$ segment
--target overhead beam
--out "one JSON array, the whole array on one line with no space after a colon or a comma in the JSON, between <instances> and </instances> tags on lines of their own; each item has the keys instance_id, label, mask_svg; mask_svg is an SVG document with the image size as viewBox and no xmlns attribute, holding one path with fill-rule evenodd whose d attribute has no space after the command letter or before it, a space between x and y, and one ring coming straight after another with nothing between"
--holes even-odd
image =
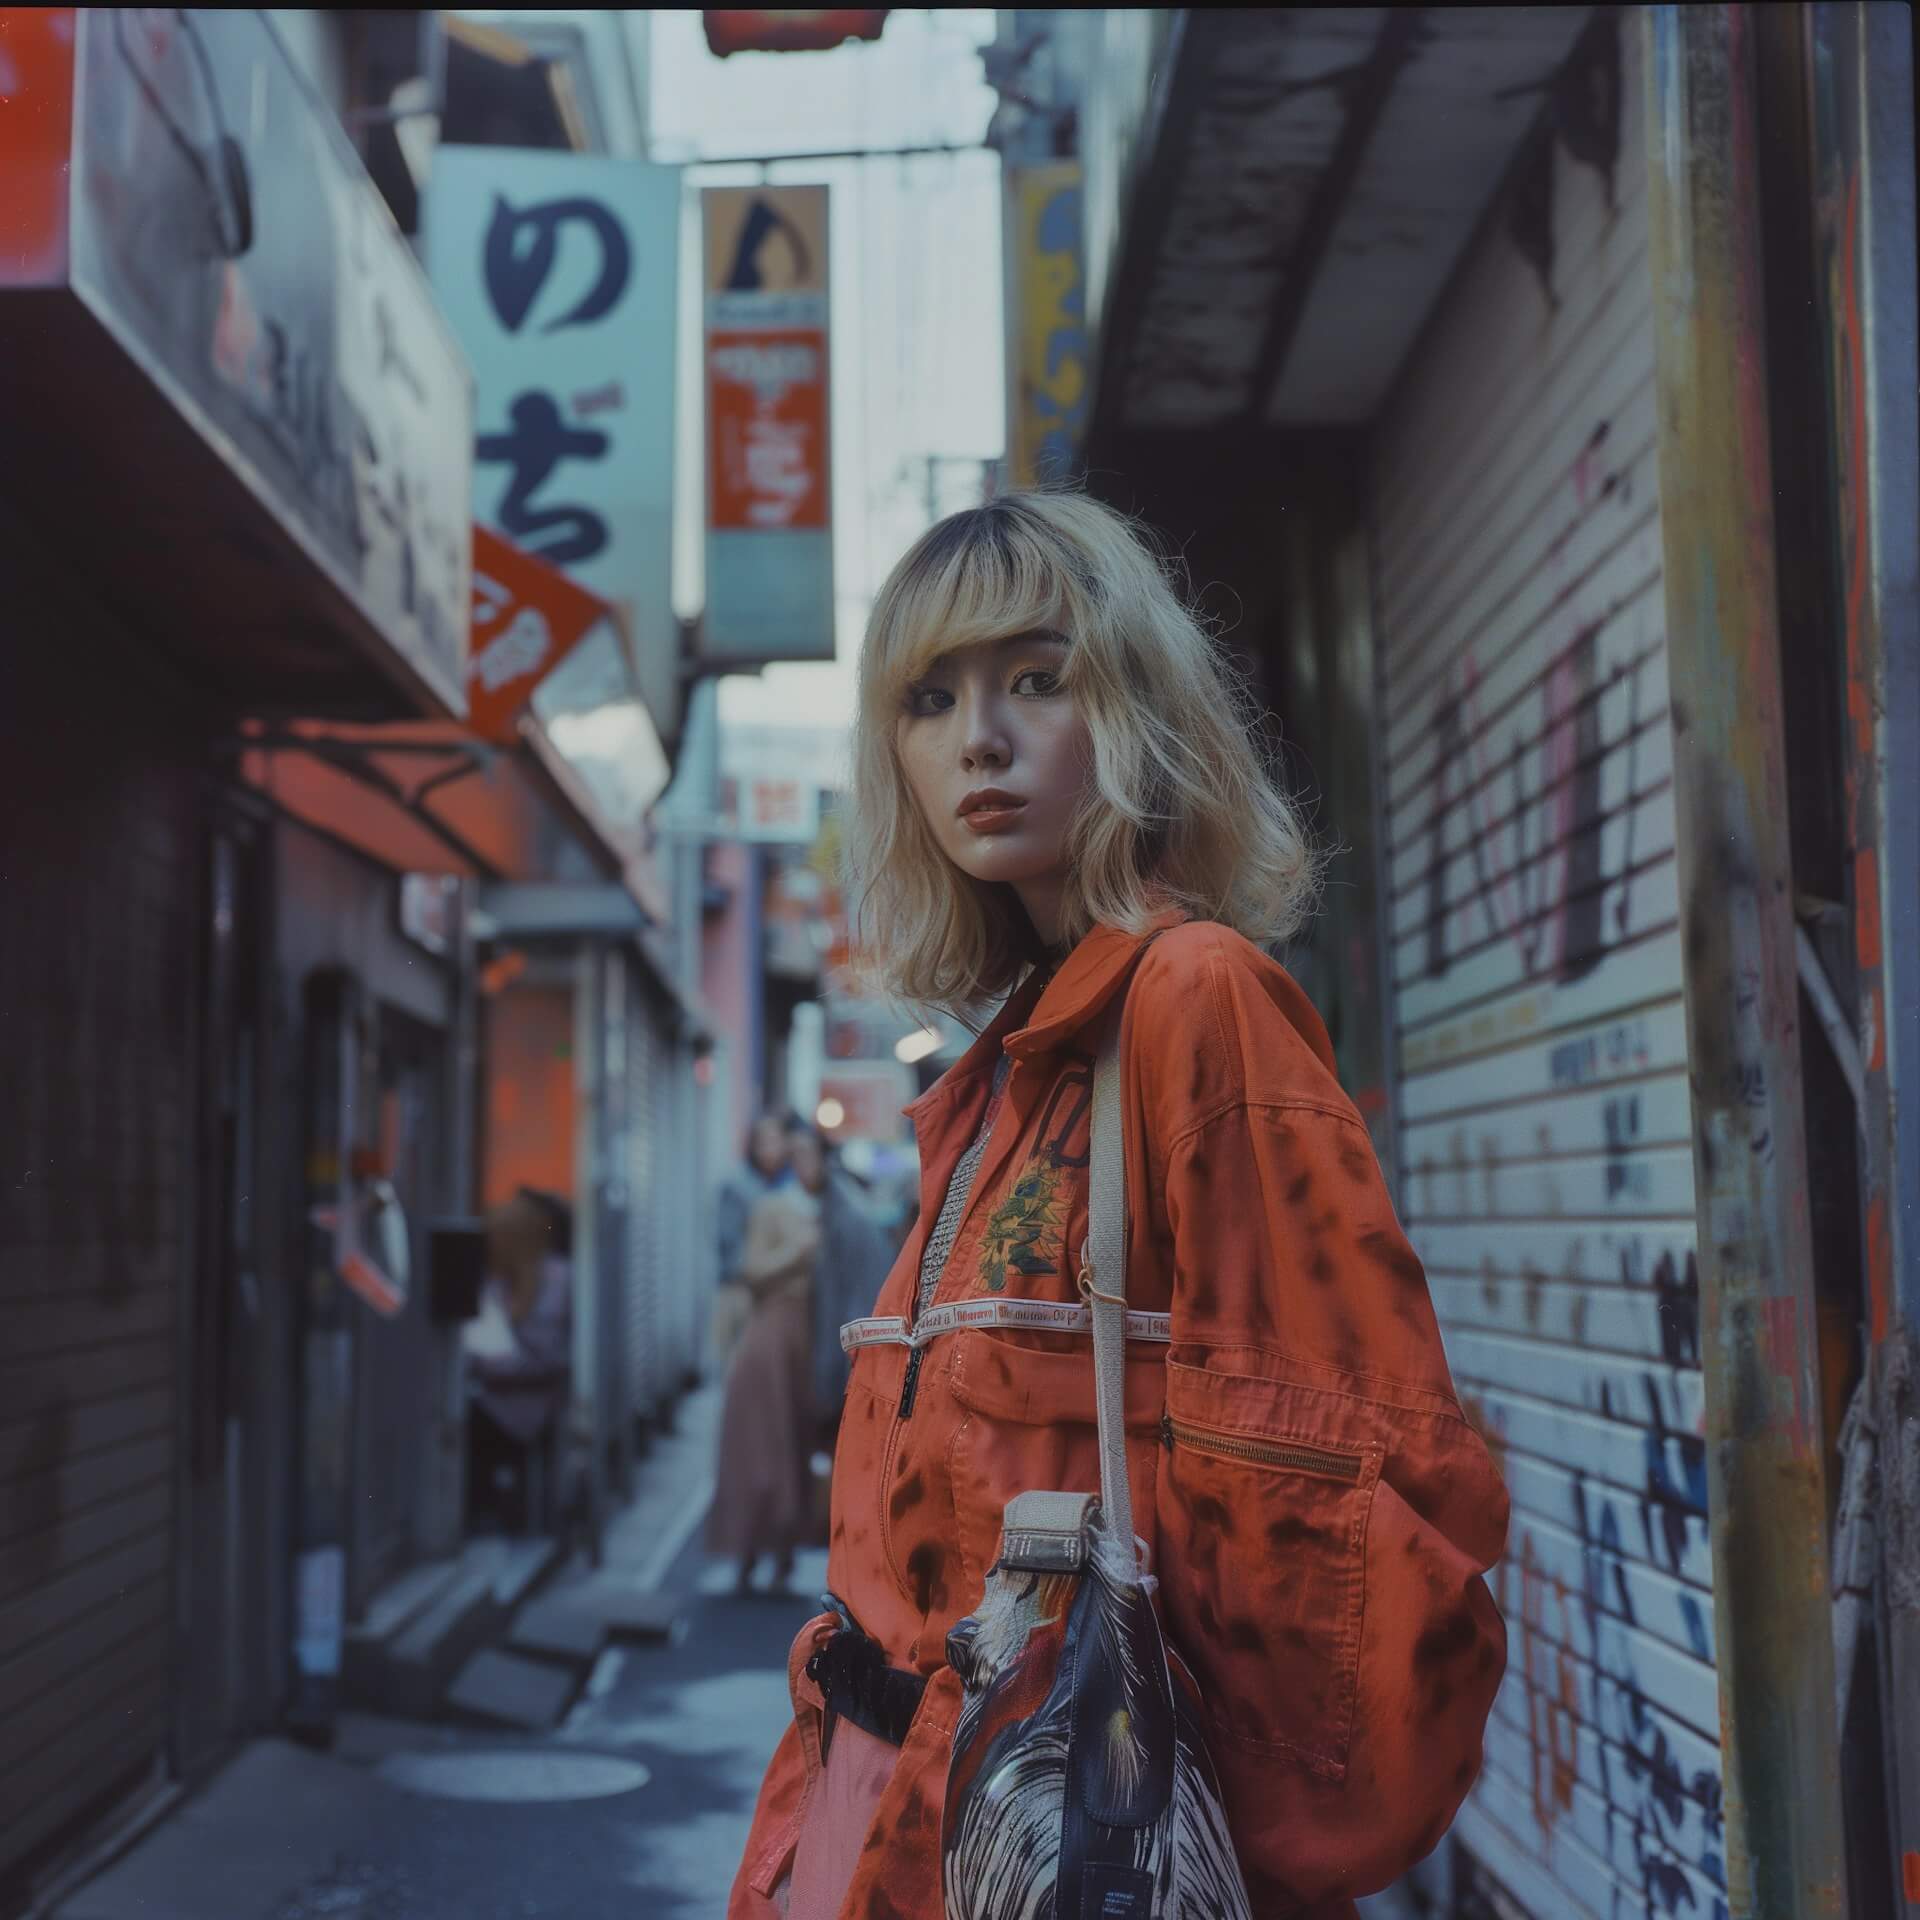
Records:
<instances>
[{"instance_id":1,"label":"overhead beam","mask_svg":"<svg viewBox=\"0 0 1920 1920\"><path fill-rule=\"evenodd\" d=\"M1248 386L1245 418L1249 425L1262 420L1279 381L1332 236L1387 103L1402 71L1425 38L1425 8L1392 8L1368 58L1321 83L1345 94L1346 114L1331 157L1313 193L1309 211L1282 276L1279 293L1270 313Z\"/></svg>"},{"instance_id":2,"label":"overhead beam","mask_svg":"<svg viewBox=\"0 0 1920 1920\"><path fill-rule=\"evenodd\" d=\"M1205 104L1215 49L1230 29L1231 13L1220 9L1178 9L1171 26L1157 119L1151 109L1141 139L1142 162L1133 198L1120 212L1118 262L1102 297L1083 466L1090 470L1107 464L1124 423L1125 388L1154 270L1166 236L1196 118Z\"/></svg>"}]
</instances>

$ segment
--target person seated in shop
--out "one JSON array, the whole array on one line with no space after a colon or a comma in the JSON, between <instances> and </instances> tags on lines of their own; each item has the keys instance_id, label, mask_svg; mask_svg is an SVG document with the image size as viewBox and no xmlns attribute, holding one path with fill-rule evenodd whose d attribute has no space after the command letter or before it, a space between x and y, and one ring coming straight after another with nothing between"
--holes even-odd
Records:
<instances>
[{"instance_id":1,"label":"person seated in shop","mask_svg":"<svg viewBox=\"0 0 1920 1920\"><path fill-rule=\"evenodd\" d=\"M524 1187L486 1216L487 1276L483 1286L480 1316L468 1326L466 1341L469 1387L469 1509L474 1525L512 1532L531 1531L542 1524L571 1385L572 1313L571 1214L563 1200Z\"/></svg>"}]
</instances>

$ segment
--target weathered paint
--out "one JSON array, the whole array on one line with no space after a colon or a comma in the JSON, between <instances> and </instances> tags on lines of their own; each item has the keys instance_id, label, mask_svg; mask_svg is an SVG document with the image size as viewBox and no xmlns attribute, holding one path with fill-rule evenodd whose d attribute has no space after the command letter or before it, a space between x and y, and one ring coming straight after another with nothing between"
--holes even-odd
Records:
<instances>
[{"instance_id":1,"label":"weathered paint","mask_svg":"<svg viewBox=\"0 0 1920 1920\"><path fill-rule=\"evenodd\" d=\"M1562 151L1552 166L1555 305L1493 219L1433 322L1377 431L1375 485L1388 932L1399 1065L1400 1210L1429 1274L1457 1381L1499 1456L1515 1507L1499 1592L1511 1631L1509 1672L1488 1737L1486 1771L1455 1829L1461 1845L1534 1914L1708 1920L1726 1913L1695 1213L1665 628L1639 41L1622 26L1626 121L1615 179Z\"/></svg>"},{"instance_id":2,"label":"weathered paint","mask_svg":"<svg viewBox=\"0 0 1920 1920\"><path fill-rule=\"evenodd\" d=\"M1727 1901L1735 1920L1795 1920L1844 1912L1844 1862L1826 1577L1824 1468L1817 1429L1816 1347L1793 920L1774 568L1751 18L1739 6L1656 8L1646 13L1647 132L1660 429L1660 469L1681 898L1700 1229L1701 1330L1725 1797Z\"/></svg>"},{"instance_id":3,"label":"weathered paint","mask_svg":"<svg viewBox=\"0 0 1920 1920\"><path fill-rule=\"evenodd\" d=\"M1846 650L1847 827L1853 855L1853 919L1862 1079L1860 1154L1869 1339L1875 1364L1920 1322L1914 1215L1920 1204L1920 1139L1911 1087L1901 1103L1899 1077L1920 1071L1920 889L1913 884L1920 862L1920 637L1920 407L1913 376L1917 327L1912 44L1904 13L1852 4L1809 8L1808 71L1816 196L1817 296L1827 353L1830 472ZM1891 1597L1881 1579L1883 1707L1895 1878L1909 1904L1920 1906L1920 1720L1920 1613Z\"/></svg>"}]
</instances>

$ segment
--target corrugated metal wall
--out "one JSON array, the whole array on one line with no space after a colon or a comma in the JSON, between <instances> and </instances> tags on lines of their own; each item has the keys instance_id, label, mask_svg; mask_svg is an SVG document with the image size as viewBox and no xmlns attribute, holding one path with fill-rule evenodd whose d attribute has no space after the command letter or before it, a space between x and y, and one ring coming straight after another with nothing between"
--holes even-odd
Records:
<instances>
[{"instance_id":1,"label":"corrugated metal wall","mask_svg":"<svg viewBox=\"0 0 1920 1920\"><path fill-rule=\"evenodd\" d=\"M654 1083L655 1173L662 1201L654 1210L656 1276L659 1295L661 1347L659 1369L661 1391L669 1398L677 1396L683 1384L686 1362L686 1305L685 1232L693 1193L685 1134L679 1112L679 1084L684 1070L680 1050L662 1009L658 1009L654 1039L656 1066Z\"/></svg>"},{"instance_id":2,"label":"corrugated metal wall","mask_svg":"<svg viewBox=\"0 0 1920 1920\"><path fill-rule=\"evenodd\" d=\"M10 523L0 522L0 565L18 638L8 646L8 699L0 705L0 755L10 780L0 952L0 1126L6 1172L0 1183L0 1908L10 1904L21 1864L103 1795L151 1771L167 1745L172 1670L181 1321L191 1239L195 1117L194 1044L203 824L191 720L129 660L123 646Z\"/></svg>"},{"instance_id":3,"label":"corrugated metal wall","mask_svg":"<svg viewBox=\"0 0 1920 1920\"><path fill-rule=\"evenodd\" d=\"M675 1200L662 1174L658 1146L660 1133L657 1083L665 1054L651 991L639 980L636 966L628 1034L628 1096L627 1177L633 1198L626 1252L626 1353L628 1407L638 1419L653 1419L663 1394L660 1276L661 1215Z\"/></svg>"},{"instance_id":4,"label":"corrugated metal wall","mask_svg":"<svg viewBox=\"0 0 1920 1920\"><path fill-rule=\"evenodd\" d=\"M1503 213L1485 226L1380 426L1374 487L1378 592L1403 1214L1428 1270L1459 1386L1502 1454L1515 1514L1499 1591L1512 1635L1509 1675L1487 1738L1487 1770L1455 1832L1536 1916L1724 1913L1717 1705L1701 1424L1697 1287L1655 445L1654 356L1637 30L1622 12L1623 119L1614 181L1557 147L1551 168L1552 304Z\"/></svg>"}]
</instances>

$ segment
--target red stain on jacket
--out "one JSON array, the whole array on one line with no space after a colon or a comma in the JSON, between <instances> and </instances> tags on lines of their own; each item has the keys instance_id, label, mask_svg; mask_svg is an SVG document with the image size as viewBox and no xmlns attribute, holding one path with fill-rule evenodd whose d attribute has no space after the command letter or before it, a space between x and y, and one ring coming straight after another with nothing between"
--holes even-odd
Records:
<instances>
[{"instance_id":1,"label":"red stain on jacket","mask_svg":"<svg viewBox=\"0 0 1920 1920\"><path fill-rule=\"evenodd\" d=\"M1051 981L1023 986L968 1054L910 1109L922 1160L921 1216L873 1311L911 1315L925 1233L984 1114L1001 1045L1013 1062L1002 1105L936 1299L1017 1298L1072 1302L1085 1232L1093 1054L1099 1017L1132 975L1122 1034L1131 1306L1171 1311L1172 1344L1129 1346L1126 1413L1136 1526L1149 1543L1167 1627L1207 1697L1211 1744L1256 1913L1333 1919L1433 1849L1479 1771L1483 1728L1505 1666L1505 1628L1483 1577L1504 1550L1509 1501L1494 1463L1457 1403L1422 1268L1394 1215L1364 1123L1338 1083L1323 1023L1286 971L1228 928L1167 915L1153 940L1101 927L1079 944ZM979 1600L1008 1499L1025 1489L1098 1487L1093 1361L1087 1336L978 1328L941 1335L925 1348L909 1415L900 1413L907 1350L879 1345L856 1353L835 1465L829 1583L895 1664L931 1676L918 1718L875 1820L842 1913L851 1920L940 1920L939 1830L958 1680L944 1665L945 1635ZM729 1920L768 1920L809 1806L818 1744L797 1724L777 1749L762 1788Z\"/></svg>"}]
</instances>

